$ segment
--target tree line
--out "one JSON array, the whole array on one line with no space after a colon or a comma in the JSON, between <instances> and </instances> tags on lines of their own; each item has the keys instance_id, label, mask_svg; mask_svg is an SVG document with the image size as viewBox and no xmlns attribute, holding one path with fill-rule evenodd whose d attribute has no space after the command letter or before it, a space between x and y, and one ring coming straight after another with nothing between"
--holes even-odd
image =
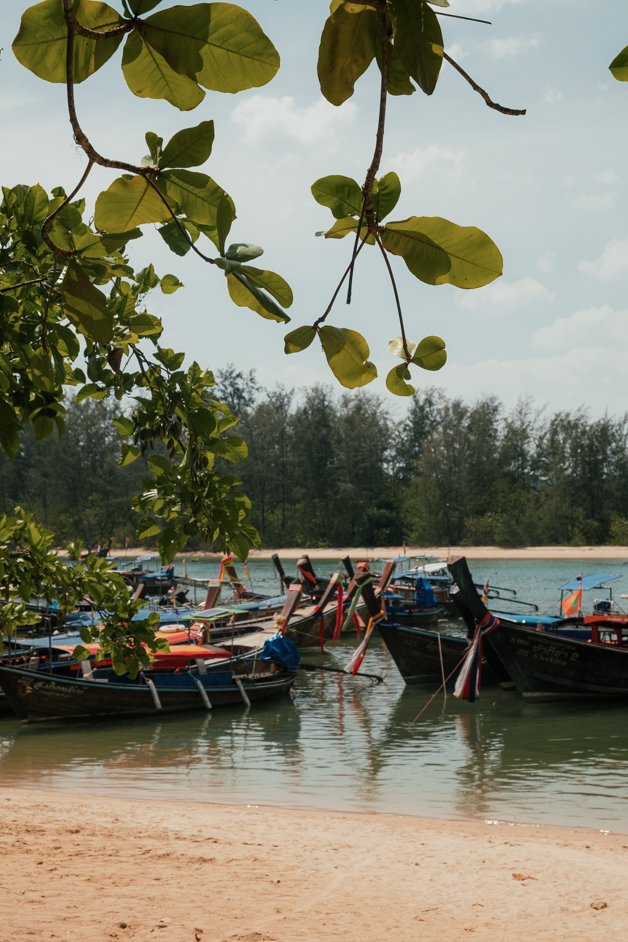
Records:
<instances>
[{"instance_id":1,"label":"tree line","mask_svg":"<svg viewBox=\"0 0 628 942\"><path fill-rule=\"evenodd\" d=\"M524 398L508 411L496 396L485 396L470 404L429 387L414 394L402 419L392 415L388 401L366 391L343 395L323 385L314 386L298 395L286 387L263 388L253 372L244 373L230 366L218 373L216 395L241 417L238 429L248 444L248 458L236 470L252 503L251 522L259 531L264 547L298 546L467 545L537 545L628 544L628 415L591 419L585 408L552 413ZM136 517L130 509L130 497L141 488L146 469L142 461L120 468L120 445L106 403L69 401L65 436L41 441L27 434L15 460L0 459L0 508L8 514L17 504L32 512L54 532L60 544L77 539L92 549L112 539L114 547L135 543ZM199 540L189 548L207 549Z\"/></svg>"}]
</instances>

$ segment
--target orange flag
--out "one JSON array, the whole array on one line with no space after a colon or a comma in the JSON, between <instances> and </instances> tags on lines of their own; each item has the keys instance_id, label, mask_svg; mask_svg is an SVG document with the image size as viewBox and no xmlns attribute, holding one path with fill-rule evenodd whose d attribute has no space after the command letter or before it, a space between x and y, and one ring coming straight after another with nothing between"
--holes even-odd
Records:
<instances>
[{"instance_id":1,"label":"orange flag","mask_svg":"<svg viewBox=\"0 0 628 942\"><path fill-rule=\"evenodd\" d=\"M573 592L562 601L562 611L565 616L576 614L581 610L582 604L582 587Z\"/></svg>"}]
</instances>

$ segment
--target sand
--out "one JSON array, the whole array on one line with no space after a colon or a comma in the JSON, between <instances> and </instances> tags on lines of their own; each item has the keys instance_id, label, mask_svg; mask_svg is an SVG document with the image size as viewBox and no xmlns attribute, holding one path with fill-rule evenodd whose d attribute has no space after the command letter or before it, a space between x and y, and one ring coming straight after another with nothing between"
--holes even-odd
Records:
<instances>
[{"instance_id":1,"label":"sand","mask_svg":"<svg viewBox=\"0 0 628 942\"><path fill-rule=\"evenodd\" d=\"M592 559L615 559L628 561L628 546L553 546L506 548L494 546L474 547L453 546L449 547L435 547L371 547L299 549L294 548L254 550L250 554L250 559L269 559L274 552L282 559L296 559L305 552L313 559L341 559L347 555L354 559L386 559L404 556L427 556L448 559L465 556L469 559Z\"/></svg>"},{"instance_id":2,"label":"sand","mask_svg":"<svg viewBox=\"0 0 628 942\"><path fill-rule=\"evenodd\" d=\"M484 822L450 822L386 815L365 815L113 798L0 788L1 939L22 942L27 940L173 942L451 942L467 938L482 942L523 939L544 942L616 942L628 933L628 897L623 880L628 859L628 837L607 833Z\"/></svg>"},{"instance_id":3,"label":"sand","mask_svg":"<svg viewBox=\"0 0 628 942\"><path fill-rule=\"evenodd\" d=\"M544 942L612 942L628 937L628 897L623 880L628 862L628 836L597 831L529 826L499 822L429 820L391 815L355 814L113 798L0 787L0 941L59 940L66 942L320 942L455 942L468 938L481 942L502 942L523 939ZM506 550L494 547L406 548L406 553L486 559L628 559L628 547L549 547ZM403 555L403 547L309 550L311 558L378 558ZM279 550L282 559L298 558L302 549ZM271 550L252 553L253 558L269 558Z\"/></svg>"},{"instance_id":4,"label":"sand","mask_svg":"<svg viewBox=\"0 0 628 942\"><path fill-rule=\"evenodd\" d=\"M387 559L401 557L425 556L447 559L465 556L469 559L567 559L603 559L628 560L628 546L551 546L508 548L493 546L406 547L395 546L391 547L367 547L301 548L294 547L251 550L249 559L269 560L275 552L282 561L295 560L305 553L312 559L339 559L349 555L353 560L368 559ZM155 551L145 547L118 549L112 547L111 554L118 558L144 555ZM222 553L200 551L192 551L179 554L178 558L203 558L220 560Z\"/></svg>"}]
</instances>

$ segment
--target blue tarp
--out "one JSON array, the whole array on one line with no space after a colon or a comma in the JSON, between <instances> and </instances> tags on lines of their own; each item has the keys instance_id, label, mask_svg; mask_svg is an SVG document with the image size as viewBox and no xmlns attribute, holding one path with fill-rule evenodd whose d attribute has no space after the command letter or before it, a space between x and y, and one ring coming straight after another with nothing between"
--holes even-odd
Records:
<instances>
[{"instance_id":1,"label":"blue tarp","mask_svg":"<svg viewBox=\"0 0 628 942\"><path fill-rule=\"evenodd\" d=\"M561 586L561 591L575 591L580 588L585 591L597 588L602 588L606 582L621 578L619 573L611 573L609 574L596 574L584 575L569 582Z\"/></svg>"},{"instance_id":2,"label":"blue tarp","mask_svg":"<svg viewBox=\"0 0 628 942\"><path fill-rule=\"evenodd\" d=\"M297 646L291 639L284 636L277 636L265 641L260 654L260 660L267 661L272 661L280 664L289 670L297 670L301 662L299 651Z\"/></svg>"}]
</instances>

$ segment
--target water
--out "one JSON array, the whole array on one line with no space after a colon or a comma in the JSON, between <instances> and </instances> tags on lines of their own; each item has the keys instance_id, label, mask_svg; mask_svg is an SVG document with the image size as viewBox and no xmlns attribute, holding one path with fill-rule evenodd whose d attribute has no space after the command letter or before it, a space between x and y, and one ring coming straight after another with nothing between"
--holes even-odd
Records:
<instances>
[{"instance_id":1,"label":"water","mask_svg":"<svg viewBox=\"0 0 628 942\"><path fill-rule=\"evenodd\" d=\"M255 706L248 713L238 708L200 714L148 718L116 724L25 726L10 718L0 720L0 774L3 785L28 786L101 794L358 811L396 812L411 815L578 826L628 833L628 705L528 704L512 692L485 690L476 705L434 695L434 689L405 687L381 642L374 638L361 670L385 676L383 684L330 672L301 672L293 696ZM628 591L628 567L616 561L479 561L471 563L475 579L517 588L519 598L538 600L545 610L557 610L560 584L583 572L616 572L620 577L613 585L615 598ZM303 661L343 668L354 647L349 639L336 646L326 656L304 651ZM255 589L275 592L276 582L270 563L255 562L250 567ZM187 563L188 574L206 578L217 574L217 563ZM316 563L321 575L337 567L335 561Z\"/></svg>"}]
</instances>

